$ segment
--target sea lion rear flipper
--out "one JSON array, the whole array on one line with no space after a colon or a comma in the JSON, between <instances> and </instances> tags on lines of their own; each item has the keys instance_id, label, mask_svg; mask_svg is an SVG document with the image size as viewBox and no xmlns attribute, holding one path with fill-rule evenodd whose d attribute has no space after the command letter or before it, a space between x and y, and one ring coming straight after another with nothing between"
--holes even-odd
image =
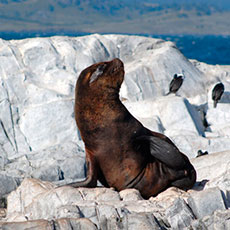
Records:
<instances>
[{"instance_id":1,"label":"sea lion rear flipper","mask_svg":"<svg viewBox=\"0 0 230 230\"><path fill-rule=\"evenodd\" d=\"M187 176L176 180L171 183L171 185L181 189L186 190L191 189L196 181L196 172L194 168L192 167L187 171L188 175Z\"/></svg>"},{"instance_id":2,"label":"sea lion rear flipper","mask_svg":"<svg viewBox=\"0 0 230 230\"><path fill-rule=\"evenodd\" d=\"M140 145L148 143L149 145L151 155L153 156L160 161L165 164L169 167L175 169L181 169L185 167L187 163L186 159L183 155L177 148L174 144L172 144L161 138L154 136L141 136L135 139L142 144Z\"/></svg>"}]
</instances>

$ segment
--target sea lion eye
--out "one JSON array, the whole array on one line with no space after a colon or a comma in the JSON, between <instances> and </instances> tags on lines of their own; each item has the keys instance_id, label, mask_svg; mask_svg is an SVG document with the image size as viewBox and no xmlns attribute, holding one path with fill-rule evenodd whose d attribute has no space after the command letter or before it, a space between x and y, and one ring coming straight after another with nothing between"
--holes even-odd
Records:
<instances>
[{"instance_id":1,"label":"sea lion eye","mask_svg":"<svg viewBox=\"0 0 230 230\"><path fill-rule=\"evenodd\" d=\"M102 64L98 66L91 76L90 79L89 83L91 84L93 82L100 76L102 75L104 70L106 66L106 64Z\"/></svg>"}]
</instances>

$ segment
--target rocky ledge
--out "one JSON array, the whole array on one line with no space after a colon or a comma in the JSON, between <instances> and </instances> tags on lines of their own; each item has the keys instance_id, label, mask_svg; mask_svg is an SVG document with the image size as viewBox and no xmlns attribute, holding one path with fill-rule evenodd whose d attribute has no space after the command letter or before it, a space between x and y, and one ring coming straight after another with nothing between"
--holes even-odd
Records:
<instances>
[{"instance_id":1,"label":"rocky ledge","mask_svg":"<svg viewBox=\"0 0 230 230\"><path fill-rule=\"evenodd\" d=\"M157 196L146 200L143 199L138 191L134 189L128 189L118 192L111 188L74 188L66 186L62 187L58 187L54 184L36 179L24 179L20 186L14 191L9 194L7 198L7 209L0 223L2 229L36 230L55 229L65 230L86 229L90 230L99 229L130 229L134 230L169 229L212 229L225 230L229 229L230 225L230 152L223 152L204 156L191 160L198 173L198 180L194 188L186 192L182 190L172 187L161 193ZM221 170L216 171L219 164L223 165Z\"/></svg>"}]
</instances>

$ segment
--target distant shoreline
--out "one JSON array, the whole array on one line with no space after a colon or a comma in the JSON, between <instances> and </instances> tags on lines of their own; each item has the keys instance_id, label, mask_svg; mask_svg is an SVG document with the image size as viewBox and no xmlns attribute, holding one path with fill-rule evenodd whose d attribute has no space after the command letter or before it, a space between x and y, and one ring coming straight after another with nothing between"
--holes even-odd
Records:
<instances>
[{"instance_id":1,"label":"distant shoreline","mask_svg":"<svg viewBox=\"0 0 230 230\"><path fill-rule=\"evenodd\" d=\"M163 35L155 34L156 35L148 34L125 34L128 35L135 35L148 37L159 38L170 41L174 42L179 49L187 58L191 59L195 59L202 62L215 65L215 64L224 65L230 65L230 55L229 57L230 49L230 35L203 35L189 34L191 35L185 34L161 34ZM60 31L33 31L27 32L29 31L13 32L8 31L6 32L0 32L0 38L6 40L17 40L29 38L41 37L62 36L66 36L75 37L89 35L94 33L77 32L65 31L66 32ZM107 33L100 33L103 34L109 34ZM110 33L113 34L119 34L117 33Z\"/></svg>"},{"instance_id":2,"label":"distant shoreline","mask_svg":"<svg viewBox=\"0 0 230 230\"><path fill-rule=\"evenodd\" d=\"M170 34L172 33L166 34L160 34L132 33L120 33L114 32L108 33L92 32L94 33L86 32L65 31L58 31L60 30L55 31L51 30L52 31L16 31L18 32L12 31L0 31L0 38L6 40L16 40L29 38L40 37L62 36L68 36L73 37L84 36L97 33L102 35L111 34L132 35L150 37L154 37L158 38L163 37L167 38L168 37L182 37L186 36L193 37L219 37L230 38L230 34L179 34Z\"/></svg>"}]
</instances>

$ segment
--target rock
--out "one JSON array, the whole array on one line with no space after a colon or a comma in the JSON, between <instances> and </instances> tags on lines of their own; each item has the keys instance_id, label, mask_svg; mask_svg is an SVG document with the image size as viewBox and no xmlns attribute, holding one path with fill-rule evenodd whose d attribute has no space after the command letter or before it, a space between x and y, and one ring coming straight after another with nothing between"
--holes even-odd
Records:
<instances>
[{"instance_id":1,"label":"rock","mask_svg":"<svg viewBox=\"0 0 230 230\"><path fill-rule=\"evenodd\" d=\"M157 131L163 133L172 139L181 151L185 153L189 158L195 158L198 148L204 148L208 145L208 141L204 137L204 128L200 116L193 105L191 105L187 99L179 97L172 95L165 97L159 97L154 101L146 100L148 101L132 102L130 103L126 101L124 102L129 111L144 125L151 130ZM173 113L176 116L172 116ZM180 135L183 133L185 135Z\"/></svg>"},{"instance_id":2,"label":"rock","mask_svg":"<svg viewBox=\"0 0 230 230\"><path fill-rule=\"evenodd\" d=\"M20 157L36 154L43 151L49 151L56 146L62 147L64 143L75 143L84 148L73 117L74 89L77 77L82 70L93 63L119 57L124 61L126 73L125 79L121 91L121 99L134 115L148 128L164 133L170 137L182 151L191 158L195 156L198 149L206 149L211 153L218 151L224 151L230 149L227 120L216 130L215 119L222 120L221 109L212 111L212 107L207 109L207 118L211 124L211 134L215 134L217 138L205 138L204 128L201 124L201 119L196 109L204 104L209 102L210 98L207 93L218 78L216 74L221 75L226 86L226 91L220 104L223 108L223 112L227 112L227 103L229 87L227 80L229 68L219 66L207 66L203 63L187 60L178 50L173 43L157 39L135 36L113 35L95 35L74 38L66 37L39 38L10 41L0 40L1 53L0 59L0 148L1 153L0 167L15 176L22 178L30 176L47 180L72 180L84 177L82 159L76 156L76 160L81 161L81 167L67 166L72 159L69 159L61 166L52 160L40 167L33 168L34 163ZM168 92L168 86L175 72L180 72L184 70L186 78L179 92L180 98L172 95L165 97L165 93ZM71 153L75 147L71 145L62 152L63 157L70 151ZM177 114L177 121L169 116L172 112ZM8 170L10 163L13 169ZM11 160L15 161L14 168ZM20 169L15 165L21 165Z\"/></svg>"},{"instance_id":3,"label":"rock","mask_svg":"<svg viewBox=\"0 0 230 230\"><path fill-rule=\"evenodd\" d=\"M210 142L208 139L201 136L197 136L194 132L189 132L184 130L182 131L173 130L169 131L166 130L165 132L166 136L170 137L170 139L174 142L181 152L182 152L186 155L192 160L197 156L197 151L200 149L211 149ZM183 135L180 134L184 133L183 134Z\"/></svg>"},{"instance_id":4,"label":"rock","mask_svg":"<svg viewBox=\"0 0 230 230\"><path fill-rule=\"evenodd\" d=\"M220 152L229 151L229 143L230 139L226 137L219 137L215 138L210 138L209 141L209 145L207 145L205 149L210 153Z\"/></svg>"},{"instance_id":5,"label":"rock","mask_svg":"<svg viewBox=\"0 0 230 230\"><path fill-rule=\"evenodd\" d=\"M96 204L94 202L90 201L91 202L83 202L77 203L78 209L79 207L81 217L86 218L90 220L99 228L99 220L97 214ZM55 217L56 219L56 214Z\"/></svg>"},{"instance_id":6,"label":"rock","mask_svg":"<svg viewBox=\"0 0 230 230\"><path fill-rule=\"evenodd\" d=\"M35 221L14 222L9 223L5 222L6 223L0 223L0 225L1 229L8 230L16 229L19 230L49 230L53 228L53 223L46 220L37 220Z\"/></svg>"},{"instance_id":7,"label":"rock","mask_svg":"<svg viewBox=\"0 0 230 230\"><path fill-rule=\"evenodd\" d=\"M0 220L6 217L6 209L4 208L0 208Z\"/></svg>"},{"instance_id":8,"label":"rock","mask_svg":"<svg viewBox=\"0 0 230 230\"><path fill-rule=\"evenodd\" d=\"M208 226L212 224L216 212L226 210L224 202L223 193L217 188L207 188L203 186L201 191L195 187L187 192L173 187L148 200L140 199L138 190L132 189L123 190L119 193L110 188L74 188L67 186L57 188L55 185L49 182L45 182L35 179L25 179L17 189L8 196L7 201L7 214L4 220L8 222L22 222L28 220L34 220L35 222L39 219L48 220L54 220L55 226L58 226L59 221L63 220L62 224L67 226L72 223L68 218L75 219L90 220L94 225L95 229L127 229L132 227L132 229L185 229L191 226L195 229L199 229L200 226ZM224 214L219 218L227 219Z\"/></svg>"},{"instance_id":9,"label":"rock","mask_svg":"<svg viewBox=\"0 0 230 230\"><path fill-rule=\"evenodd\" d=\"M160 228L158 222L164 223L162 207L159 209L160 206L153 202L146 200L140 200L139 193L136 190L132 189L125 190L121 192L122 196L129 194L135 194L134 199L139 199L134 202L130 198L122 201L118 192L107 188L93 188L95 189L81 188L77 189L67 186L56 188L51 182L45 182L35 179L25 179L17 189L8 196L7 221L19 221L45 219L47 220L65 218L86 218L92 221L99 228L106 225L111 230L113 225L120 229L125 226L134 225L145 227L146 226L154 226ZM133 217L136 216L137 220Z\"/></svg>"},{"instance_id":10,"label":"rock","mask_svg":"<svg viewBox=\"0 0 230 230\"><path fill-rule=\"evenodd\" d=\"M10 160L10 161L4 168L8 175L12 177L17 177L21 178L28 177L32 177L40 179L47 181L57 181L63 184L73 182L85 178L86 171L85 166L85 158L84 153L81 147L75 143L71 142L67 142L63 144L51 147L42 151L35 152L32 154L27 154Z\"/></svg>"},{"instance_id":11,"label":"rock","mask_svg":"<svg viewBox=\"0 0 230 230\"><path fill-rule=\"evenodd\" d=\"M230 208L230 172L229 168L230 164L229 162L226 168L226 171L221 175L220 176L215 178L211 180L206 183L205 188L212 188L217 187L221 190L222 194L225 204L226 208Z\"/></svg>"},{"instance_id":12,"label":"rock","mask_svg":"<svg viewBox=\"0 0 230 230\"><path fill-rule=\"evenodd\" d=\"M1 173L0 176L0 198L4 195L10 193L11 191L16 189L18 185L19 181L18 182L17 178L14 178Z\"/></svg>"},{"instance_id":13,"label":"rock","mask_svg":"<svg viewBox=\"0 0 230 230\"><path fill-rule=\"evenodd\" d=\"M189 132L188 131L195 133L197 135L204 135L204 129L200 117L195 109L192 105L190 105L189 101L184 98L173 96L175 95L171 95L166 97L160 97L154 101L142 101L137 103L131 102L132 103L124 102L129 111L135 116L143 119L151 118L155 117L159 119L160 118L159 124L161 122L164 129L168 131L172 130L183 131ZM173 113L176 116L172 116Z\"/></svg>"},{"instance_id":14,"label":"rock","mask_svg":"<svg viewBox=\"0 0 230 230\"><path fill-rule=\"evenodd\" d=\"M138 213L140 214L136 214L132 213L134 214L129 214L125 216L125 219L123 224L123 228L120 229L128 229L137 230L141 229L146 230L152 229L153 230L160 230L161 228L162 227L158 225L157 221L152 214L144 214Z\"/></svg>"},{"instance_id":15,"label":"rock","mask_svg":"<svg viewBox=\"0 0 230 230\"><path fill-rule=\"evenodd\" d=\"M230 225L229 219L230 213L230 211L228 210L217 210L219 211L215 211L213 215L209 216L205 216L203 219L195 220L192 223L190 227L192 229L197 230L201 229L214 230L224 230L229 229Z\"/></svg>"},{"instance_id":16,"label":"rock","mask_svg":"<svg viewBox=\"0 0 230 230\"><path fill-rule=\"evenodd\" d=\"M221 136L230 137L229 130L230 130L230 126L225 124L229 124L230 121L230 117L228 112L230 108L230 104L226 104L218 103L216 108L209 108L207 112L207 121L210 126L211 131L218 134L218 136Z\"/></svg>"},{"instance_id":17,"label":"rock","mask_svg":"<svg viewBox=\"0 0 230 230\"><path fill-rule=\"evenodd\" d=\"M208 229L204 223L202 222L204 221L197 219L199 220L195 220L191 223L190 228L190 229L195 230L200 230L200 229L204 230L208 230Z\"/></svg>"},{"instance_id":18,"label":"rock","mask_svg":"<svg viewBox=\"0 0 230 230\"><path fill-rule=\"evenodd\" d=\"M42 193L46 192L55 187L56 186L48 182L44 182L34 179L25 179L17 189L17 190L12 192L7 198L7 214L10 215L14 213L19 213L32 203L35 197Z\"/></svg>"},{"instance_id":19,"label":"rock","mask_svg":"<svg viewBox=\"0 0 230 230\"><path fill-rule=\"evenodd\" d=\"M97 219L96 206L95 201L102 201L100 202L108 201L113 202L120 201L119 193L111 189L105 188L93 188L95 189L81 188L75 189L75 188L67 186L55 188L56 186L48 182L43 182L39 180L33 179L25 179L16 191L12 192L8 197L8 203L7 212L9 220L14 221L22 220L23 217L30 220L43 219L62 218L77 217L86 217L90 219L98 225Z\"/></svg>"},{"instance_id":20,"label":"rock","mask_svg":"<svg viewBox=\"0 0 230 230\"><path fill-rule=\"evenodd\" d=\"M39 220L32 221L18 222L13 222L9 223L5 222L6 223L0 223L0 227L5 230L10 230L14 229L21 230L49 230L53 229L60 230L97 230L97 227L89 220L85 218L80 218L76 219L72 218L68 219L62 218L64 219L59 219L55 221Z\"/></svg>"},{"instance_id":21,"label":"rock","mask_svg":"<svg viewBox=\"0 0 230 230\"><path fill-rule=\"evenodd\" d=\"M188 196L188 194L186 194L186 192L178 188L174 187L171 187L166 190L162 192L155 197L150 197L149 201L150 200L152 202L156 202L162 206L160 207L162 207L166 210L175 203L176 200L181 197L186 198L186 196Z\"/></svg>"},{"instance_id":22,"label":"rock","mask_svg":"<svg viewBox=\"0 0 230 230\"><path fill-rule=\"evenodd\" d=\"M204 216L211 215L217 210L224 210L226 209L223 198L221 192L218 188L209 188L211 189L206 189L206 190L195 193L191 193L190 197L188 199L188 204L192 210L196 218L203 218Z\"/></svg>"},{"instance_id":23,"label":"rock","mask_svg":"<svg viewBox=\"0 0 230 230\"><path fill-rule=\"evenodd\" d=\"M67 114L71 111L73 111L73 100L65 101L56 101L48 103L42 106L30 107L26 108L26 112L22 113L19 122L19 126L23 134L23 135L27 137L27 142L32 150L36 151L47 148L51 145L52 146L63 142L68 139L73 140L74 135L72 134L76 133L76 127L74 119L67 119L65 123L62 121L66 119ZM56 134L62 130L62 137ZM34 135L34 130L37 130L36 135ZM58 116L54 115L58 113ZM56 119L54 120L54 116Z\"/></svg>"},{"instance_id":24,"label":"rock","mask_svg":"<svg viewBox=\"0 0 230 230\"><path fill-rule=\"evenodd\" d=\"M56 211L55 212L55 216L57 217L59 217L64 218L62 217L69 218L82 218L84 216L82 212L78 206L74 205L63 205L59 207L58 207Z\"/></svg>"},{"instance_id":25,"label":"rock","mask_svg":"<svg viewBox=\"0 0 230 230\"><path fill-rule=\"evenodd\" d=\"M114 189L110 188L111 189L105 188L78 188L78 189L82 196L84 200L99 201L120 201L121 199L118 192L114 191Z\"/></svg>"},{"instance_id":26,"label":"rock","mask_svg":"<svg viewBox=\"0 0 230 230\"><path fill-rule=\"evenodd\" d=\"M62 218L69 217L70 213L75 212L71 215L77 216L79 215L79 211L77 207L77 209L72 209L67 212L60 211L60 208L62 211L64 205L66 209L66 207L75 203L82 200L82 198L81 193L77 190L71 187L64 187L62 188L58 188L54 190L55 191L50 190L41 194L40 194L33 199L33 203L27 206L24 206L24 210L25 210L23 214L24 215L30 220L42 218L46 219L57 218ZM85 211L86 209L86 204L84 207ZM84 213L81 209L80 212ZM91 203L90 208L92 205Z\"/></svg>"},{"instance_id":27,"label":"rock","mask_svg":"<svg viewBox=\"0 0 230 230\"><path fill-rule=\"evenodd\" d=\"M184 130L196 133L198 135L204 135L202 123L196 110L189 104L188 100L184 99L185 98L176 97L172 95L164 98L161 98L158 103L158 107L161 120L163 125L166 130L172 130L174 129L181 132ZM166 113L166 109L167 107L167 111Z\"/></svg>"},{"instance_id":28,"label":"rock","mask_svg":"<svg viewBox=\"0 0 230 230\"><path fill-rule=\"evenodd\" d=\"M158 116L155 116L151 118L141 118L137 117L137 120L141 122L144 126L151 130L154 130L155 132L164 133L165 130Z\"/></svg>"},{"instance_id":29,"label":"rock","mask_svg":"<svg viewBox=\"0 0 230 230\"><path fill-rule=\"evenodd\" d=\"M189 100L210 88L216 80L215 71L223 76L223 80L227 79L227 74L228 69L212 66L200 68L197 63L191 62L182 55L172 42L166 42L162 40L137 36L113 35L101 35L95 34L88 36L75 38L65 37L39 38L9 41L1 40L0 73L0 111L4 111L0 118L4 132L0 136L0 146L4 146L8 156L12 156L40 150L54 146L66 141L72 141L76 142L80 140L73 117L73 110L74 88L77 77L82 70L93 63L119 57L124 61L126 73L125 81L121 90L121 98L133 102L147 100L154 100L168 92L168 87L174 73L184 71L186 78L179 92L182 97L189 97ZM196 127L195 130L202 134L202 130L196 117L191 115ZM215 70L211 76L205 76L207 68ZM192 107L186 104L186 108L190 113Z\"/></svg>"},{"instance_id":30,"label":"rock","mask_svg":"<svg viewBox=\"0 0 230 230\"><path fill-rule=\"evenodd\" d=\"M192 213L191 211L183 199L179 198L177 199L176 199L172 206L169 207L166 212L166 216L170 224L172 229L183 229L189 226L190 226L191 223L195 218Z\"/></svg>"},{"instance_id":31,"label":"rock","mask_svg":"<svg viewBox=\"0 0 230 230\"><path fill-rule=\"evenodd\" d=\"M173 43L147 37L119 35L94 35L79 37L62 37L40 38L6 41L0 39L0 167L0 189L1 207L6 208L4 200L7 195L7 212L2 225L6 229L15 228L17 220L20 229L50 229L127 229L150 229L190 228L228 228L228 213L225 209L230 207L229 174L229 163L230 138L229 134L230 66L214 66L188 59L182 55ZM99 187L94 189L82 188L75 189L67 186L57 188L56 185L62 185L83 179L86 175L84 145L74 120L74 91L77 78L83 69L96 62L109 60L119 57L124 63L126 75L121 88L120 98L129 111L148 128L166 135L190 158L197 172L197 184L187 192L172 187L149 200L143 200L138 192L133 189L118 192L112 189ZM165 95L168 91L170 82L174 74L184 71L185 79L177 95ZM221 79L225 86L225 91L215 110L210 96L212 87ZM210 154L193 159L199 149ZM188 203L195 215L194 220L187 205ZM176 215L174 211L179 207L184 207Z\"/></svg>"},{"instance_id":32,"label":"rock","mask_svg":"<svg viewBox=\"0 0 230 230\"><path fill-rule=\"evenodd\" d=\"M56 220L55 224L55 228L58 230L96 230L98 229L95 224L92 223L89 219L83 218L73 219L75 218L68 218L70 219L63 218L65 219L60 219Z\"/></svg>"},{"instance_id":33,"label":"rock","mask_svg":"<svg viewBox=\"0 0 230 230\"><path fill-rule=\"evenodd\" d=\"M123 201L132 201L139 200L143 200L143 199L139 191L135 189L126 189L124 190L123 190L119 192L120 196Z\"/></svg>"},{"instance_id":34,"label":"rock","mask_svg":"<svg viewBox=\"0 0 230 230\"><path fill-rule=\"evenodd\" d=\"M225 190L230 191L230 163L228 163L226 167L226 171L224 173L217 177L212 179L213 180L208 181L205 187L208 188L217 187L223 191Z\"/></svg>"},{"instance_id":35,"label":"rock","mask_svg":"<svg viewBox=\"0 0 230 230\"><path fill-rule=\"evenodd\" d=\"M164 128L159 117L158 108L157 109L158 104L151 100L147 100L135 102L125 101L127 100L123 101L123 102L126 107L133 116L143 124L143 125L151 130L156 130L154 131L163 133L165 129Z\"/></svg>"},{"instance_id":36,"label":"rock","mask_svg":"<svg viewBox=\"0 0 230 230\"><path fill-rule=\"evenodd\" d=\"M31 173L31 177L36 178L38 178L42 180L49 181L54 181L63 180L63 173L59 167L51 162L49 162L41 169L34 170L32 174Z\"/></svg>"},{"instance_id":37,"label":"rock","mask_svg":"<svg viewBox=\"0 0 230 230\"><path fill-rule=\"evenodd\" d=\"M117 216L116 213L108 218L106 218L104 214L101 219L100 229L135 229L147 229L145 230L151 229L156 230L161 229L161 227L158 223L154 216L152 214L138 213L126 213L125 215L121 216Z\"/></svg>"},{"instance_id":38,"label":"rock","mask_svg":"<svg viewBox=\"0 0 230 230\"><path fill-rule=\"evenodd\" d=\"M119 225L121 221L121 218L123 218L123 215L121 214L122 215L118 214L123 212L121 210L120 208L120 212L112 205L102 204L97 206L97 210L99 223L99 227L102 229L119 229L120 226Z\"/></svg>"},{"instance_id":39,"label":"rock","mask_svg":"<svg viewBox=\"0 0 230 230\"><path fill-rule=\"evenodd\" d=\"M203 223L207 226L207 229L221 230L225 230L230 228L230 210L219 210L215 212L214 215L207 217L202 219Z\"/></svg>"},{"instance_id":40,"label":"rock","mask_svg":"<svg viewBox=\"0 0 230 230\"><path fill-rule=\"evenodd\" d=\"M106 35L113 43L118 44L121 59L128 64L124 65L127 69L126 73L127 77L125 80L124 88L122 90L122 94L124 98L127 98L132 101L152 98L156 98L156 96L163 95L168 91L169 84L174 74L183 70L187 70L185 74L187 81L183 85L183 90L181 87L181 94L188 96L189 94L192 95L194 91L203 86L201 82L204 76L188 61L182 58L181 53L177 51L175 45L170 42L164 42L163 40L157 39L153 42L146 38L141 39L141 37L130 36L131 40L125 36L120 36ZM181 58L183 59L183 63L180 62ZM199 87L195 89L195 84ZM145 89L143 92L143 85Z\"/></svg>"},{"instance_id":41,"label":"rock","mask_svg":"<svg viewBox=\"0 0 230 230\"><path fill-rule=\"evenodd\" d=\"M229 167L230 161L230 156L229 158L230 152L230 151L227 151L223 152L219 152L210 154L197 158L191 159L191 161L195 168L197 172L197 181L208 180L206 181L212 180L215 178L222 178L222 175L225 174Z\"/></svg>"}]
</instances>

